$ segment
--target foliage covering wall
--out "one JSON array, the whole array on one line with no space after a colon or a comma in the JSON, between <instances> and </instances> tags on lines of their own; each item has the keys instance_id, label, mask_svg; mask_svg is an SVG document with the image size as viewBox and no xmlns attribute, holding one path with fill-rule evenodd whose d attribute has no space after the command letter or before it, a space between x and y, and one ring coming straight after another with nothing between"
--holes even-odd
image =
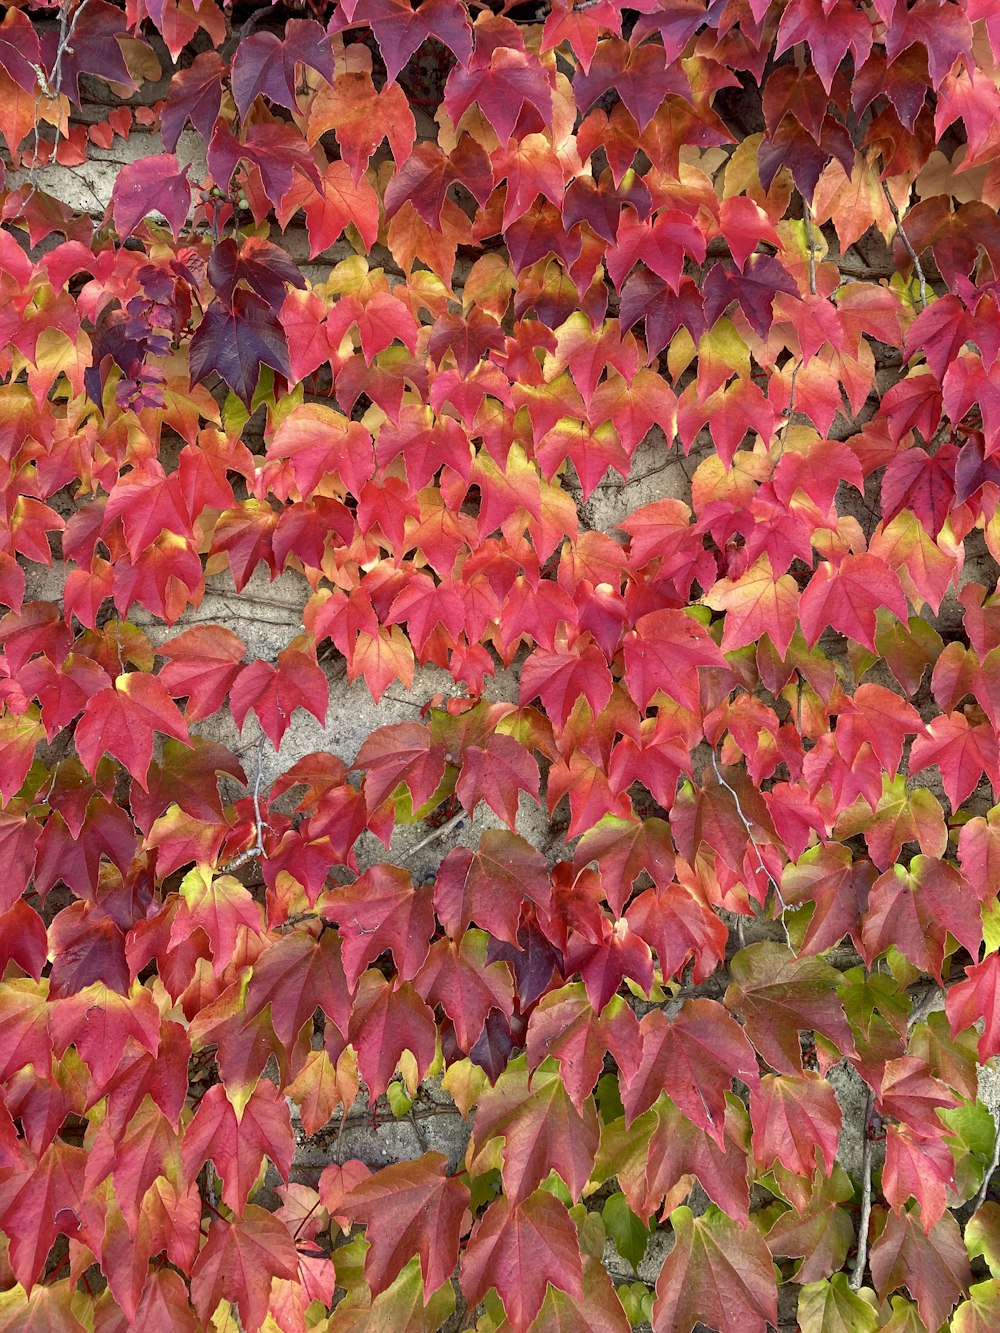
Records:
<instances>
[{"instance_id":1,"label":"foliage covering wall","mask_svg":"<svg viewBox=\"0 0 1000 1333\"><path fill-rule=\"evenodd\" d=\"M562 0L500 7L499 0L357 0L236 10L208 0L70 0L5 8L0 26L0 130L6 149L0 208L0 1331L458 1331L764 1330L996 1330L1000 1313L1000 1208L988 1195L1000 1148L981 1068L1000 1051L1000 602L1000 14L993 0ZM333 733L291 764L281 741L305 712L321 727L349 689L413 705L346 754ZM414 1155L373 1170L339 1150L345 1124L359 1117L414 1125ZM270 657L226 615L263 616L269 576L302 618ZM446 1102L472 1126L464 1160L421 1150L420 1114ZM606 1255L637 1267L654 1233L666 1255L654 1286L611 1282ZM122 150L110 202L88 199L90 161ZM329 1166L309 1174L301 1151L322 1141ZM48 191L59 170L82 183L71 197Z\"/></svg>"}]
</instances>

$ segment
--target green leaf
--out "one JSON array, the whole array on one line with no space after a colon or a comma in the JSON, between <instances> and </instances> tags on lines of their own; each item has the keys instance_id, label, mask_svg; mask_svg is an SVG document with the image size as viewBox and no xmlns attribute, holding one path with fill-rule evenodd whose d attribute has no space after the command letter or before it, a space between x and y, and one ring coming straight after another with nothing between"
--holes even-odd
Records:
<instances>
[{"instance_id":1,"label":"green leaf","mask_svg":"<svg viewBox=\"0 0 1000 1333\"><path fill-rule=\"evenodd\" d=\"M609 1235L622 1258L636 1270L644 1257L651 1230L631 1209L622 1193L618 1191L607 1199L602 1210L602 1216Z\"/></svg>"},{"instance_id":2,"label":"green leaf","mask_svg":"<svg viewBox=\"0 0 1000 1333\"><path fill-rule=\"evenodd\" d=\"M800 1333L873 1333L880 1327L876 1309L859 1294L851 1290L847 1276L838 1272L830 1279L807 1284L800 1291L798 1305L798 1321Z\"/></svg>"}]
</instances>

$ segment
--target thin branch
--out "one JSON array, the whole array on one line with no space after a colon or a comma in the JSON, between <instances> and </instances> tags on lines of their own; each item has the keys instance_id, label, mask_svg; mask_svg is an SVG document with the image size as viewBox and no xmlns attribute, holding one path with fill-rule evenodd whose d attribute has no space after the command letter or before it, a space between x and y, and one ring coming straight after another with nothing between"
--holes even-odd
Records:
<instances>
[{"instance_id":1,"label":"thin branch","mask_svg":"<svg viewBox=\"0 0 1000 1333\"><path fill-rule=\"evenodd\" d=\"M253 791L253 799L256 837L255 845L241 853L220 868L221 873L229 873L256 858L264 858L263 831L264 825L260 803L260 794L263 778L263 756L265 737L262 735L257 743L258 747L258 759Z\"/></svg>"},{"instance_id":2,"label":"thin branch","mask_svg":"<svg viewBox=\"0 0 1000 1333\"><path fill-rule=\"evenodd\" d=\"M809 265L809 279L810 293L815 296L817 292L816 269L816 253L815 240L811 212L811 206L803 200L803 215L809 251L808 257Z\"/></svg>"},{"instance_id":3,"label":"thin branch","mask_svg":"<svg viewBox=\"0 0 1000 1333\"><path fill-rule=\"evenodd\" d=\"M858 1230L857 1253L855 1265L849 1280L850 1289L857 1292L862 1285L867 1264L868 1239L872 1202L872 1142L869 1131L872 1111L874 1104L874 1094L868 1089L864 1119L864 1135L862 1155L862 1195Z\"/></svg>"},{"instance_id":4,"label":"thin branch","mask_svg":"<svg viewBox=\"0 0 1000 1333\"><path fill-rule=\"evenodd\" d=\"M409 860L425 847L446 834L469 818L468 812L461 809L458 813L438 828L434 830L406 853L401 860Z\"/></svg>"},{"instance_id":5,"label":"thin branch","mask_svg":"<svg viewBox=\"0 0 1000 1333\"><path fill-rule=\"evenodd\" d=\"M752 831L751 826L742 808L739 796L735 789L723 778L713 749L711 753L712 764L717 778L721 786L727 790L733 798L738 816L746 831L749 842L753 848L760 868L772 887L781 910L781 922L787 944L791 949L791 939L785 917L787 906L783 898L780 886L766 865Z\"/></svg>"},{"instance_id":6,"label":"thin branch","mask_svg":"<svg viewBox=\"0 0 1000 1333\"><path fill-rule=\"evenodd\" d=\"M977 1212L984 1202L993 1176L1000 1165L1000 1120L995 1112L991 1112L995 1131L995 1141L990 1164L986 1171L980 1188L973 1201L973 1213Z\"/></svg>"},{"instance_id":7,"label":"thin branch","mask_svg":"<svg viewBox=\"0 0 1000 1333\"><path fill-rule=\"evenodd\" d=\"M897 231L910 257L918 282L919 300L922 311L927 308L927 285L920 259L904 228L899 210L888 187L887 181L882 180L882 186L883 192L888 203L897 227Z\"/></svg>"}]
</instances>

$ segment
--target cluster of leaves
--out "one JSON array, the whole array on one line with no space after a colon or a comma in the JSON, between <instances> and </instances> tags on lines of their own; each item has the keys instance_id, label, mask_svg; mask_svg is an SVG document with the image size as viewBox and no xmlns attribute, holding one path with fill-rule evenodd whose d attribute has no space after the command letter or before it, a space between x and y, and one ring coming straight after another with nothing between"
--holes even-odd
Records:
<instances>
[{"instance_id":1,"label":"cluster of leaves","mask_svg":"<svg viewBox=\"0 0 1000 1333\"><path fill-rule=\"evenodd\" d=\"M0 1330L340 1330L617 1331L763 1330L791 1310L802 1330L993 1330L1000 1322L1000 1206L984 1200L998 1157L996 1123L977 1097L977 1069L1000 1051L1000 684L1000 283L1000 25L994 0L564 0L537 8L454 0L355 0L235 14L210 0L66 0L5 8L0 28L0 131L8 151L0 203L0 866ZM322 655L378 699L422 664L449 673L454 689L339 759L330 747L288 766L269 791L217 737L224 716L279 748L297 709L325 721L330 685ZM372 1171L355 1161L299 1170L291 1107L309 1137L361 1106L407 1114L429 1079L472 1125L460 1170L434 1151ZM301 589L301 631L271 660L253 659L234 629L193 614L220 578L248 601L260 567ZM476 845L445 848L434 877L416 884L392 848L394 828L459 812L485 827ZM104 149L126 157L103 215L81 213L45 187ZM635 1268L657 1228L671 1241L655 1287L613 1284L603 1264L607 1237ZM844 1117L834 1085L867 1097L853 1179L836 1158ZM561 830L555 863L523 836L533 810Z\"/></svg>"}]
</instances>

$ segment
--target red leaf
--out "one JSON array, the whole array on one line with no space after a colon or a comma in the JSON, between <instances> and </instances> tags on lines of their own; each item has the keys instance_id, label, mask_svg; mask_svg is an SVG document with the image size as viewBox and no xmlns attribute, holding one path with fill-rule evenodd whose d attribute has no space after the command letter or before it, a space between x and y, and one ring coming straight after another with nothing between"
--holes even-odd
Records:
<instances>
[{"instance_id":1,"label":"red leaf","mask_svg":"<svg viewBox=\"0 0 1000 1333\"><path fill-rule=\"evenodd\" d=\"M578 1112L582 1114L584 1101L593 1090L602 1071L605 1054L611 1050L619 1067L626 1075L638 1067L642 1046L639 1027L633 1011L621 997L615 997L601 1014L595 1012L582 987L576 984L548 993L532 1013L528 1025L526 1045L529 1069L533 1071L550 1055L559 1060L561 1073L567 1092Z\"/></svg>"},{"instance_id":2,"label":"red leaf","mask_svg":"<svg viewBox=\"0 0 1000 1333\"><path fill-rule=\"evenodd\" d=\"M337 1213L365 1224L365 1234L370 1246L365 1259L365 1278L374 1296L387 1289L414 1255L419 1255L425 1293L434 1293L451 1275L458 1261L459 1243L470 1197L467 1185L446 1174L447 1158L433 1151L415 1160L387 1166L353 1185L337 1204Z\"/></svg>"},{"instance_id":3,"label":"red leaf","mask_svg":"<svg viewBox=\"0 0 1000 1333\"><path fill-rule=\"evenodd\" d=\"M340 925L347 982L353 988L364 971L387 949L392 952L397 974L404 980L413 980L426 960L434 928L431 885L414 888L410 874L395 865L379 863L366 870L353 884L341 887L329 896L324 906L324 917Z\"/></svg>"},{"instance_id":4,"label":"red leaf","mask_svg":"<svg viewBox=\"0 0 1000 1333\"><path fill-rule=\"evenodd\" d=\"M971 1280L971 1271L959 1228L954 1218L947 1213L926 1233L921 1221L918 1208L902 1214L891 1213L884 1219L884 1227L871 1248L870 1263L873 1281L881 1299L904 1285L916 1300L921 1317L929 1328L939 1328L968 1287Z\"/></svg>"},{"instance_id":5,"label":"red leaf","mask_svg":"<svg viewBox=\"0 0 1000 1333\"><path fill-rule=\"evenodd\" d=\"M196 626L160 645L156 652L169 660L158 676L158 680L174 698L187 696L186 717L188 721L197 721L209 716L222 706L237 676L246 653L246 644L234 633L224 626Z\"/></svg>"},{"instance_id":6,"label":"red leaf","mask_svg":"<svg viewBox=\"0 0 1000 1333\"><path fill-rule=\"evenodd\" d=\"M140 222L154 211L163 214L176 240L189 211L191 202L191 186L187 179L189 163L182 168L174 153L165 153L132 161L121 168L116 175L111 198L111 210L120 240L125 241L131 236Z\"/></svg>"},{"instance_id":7,"label":"red leaf","mask_svg":"<svg viewBox=\"0 0 1000 1333\"><path fill-rule=\"evenodd\" d=\"M154 730L183 742L189 743L188 731L181 714L158 678L141 672L119 674L114 685L91 697L76 728L75 739L78 753L87 771L94 775L100 759L106 752L119 759L143 789L147 790L147 775L152 755L152 739Z\"/></svg>"},{"instance_id":8,"label":"red leaf","mask_svg":"<svg viewBox=\"0 0 1000 1333\"><path fill-rule=\"evenodd\" d=\"M759 1090L750 1098L754 1157L760 1169L767 1170L777 1161L788 1170L811 1180L818 1165L828 1174L834 1170L842 1116L833 1087L817 1074L807 1072L803 1075L767 1074L762 1078Z\"/></svg>"},{"instance_id":9,"label":"red leaf","mask_svg":"<svg viewBox=\"0 0 1000 1333\"><path fill-rule=\"evenodd\" d=\"M725 1004L743 1019L745 1031L763 1057L777 1071L790 1074L803 1072L799 1036L800 1031L814 1031L823 1035L845 1054L854 1053L854 1043L838 991L841 975L819 958L795 958L786 946L770 942L761 942L742 949L732 959L730 971L732 981L725 995Z\"/></svg>"},{"instance_id":10,"label":"red leaf","mask_svg":"<svg viewBox=\"0 0 1000 1333\"><path fill-rule=\"evenodd\" d=\"M1000 954L991 953L980 963L971 963L966 966L965 979L949 988L946 999L946 1010L953 1037L975 1025L982 1018L983 1027L978 1043L979 1061L983 1064L1000 1051Z\"/></svg>"},{"instance_id":11,"label":"red leaf","mask_svg":"<svg viewBox=\"0 0 1000 1333\"><path fill-rule=\"evenodd\" d=\"M262 1079L255 1087L239 1117L220 1083L210 1087L201 1100L194 1118L183 1133L182 1158L185 1179L190 1185L206 1160L212 1158L224 1182L222 1196L227 1206L237 1213L243 1212L249 1192L256 1184L264 1156L268 1156L286 1183L295 1148L287 1101L269 1081ZM247 1209L247 1218L258 1210Z\"/></svg>"},{"instance_id":12,"label":"red leaf","mask_svg":"<svg viewBox=\"0 0 1000 1333\"><path fill-rule=\"evenodd\" d=\"M361 979L350 1022L348 1036L358 1052L358 1066L372 1102L385 1092L404 1050L409 1050L415 1059L419 1078L423 1078L435 1058L437 1035L433 1014L409 982L388 983L380 973L369 971Z\"/></svg>"},{"instance_id":13,"label":"red leaf","mask_svg":"<svg viewBox=\"0 0 1000 1333\"><path fill-rule=\"evenodd\" d=\"M192 386L202 382L215 371L249 409L259 378L261 366L266 365L285 377L289 374L288 351L284 332L271 306L259 296L244 288L237 288L233 294L231 308L217 300L209 305L190 343L189 360Z\"/></svg>"},{"instance_id":14,"label":"red leaf","mask_svg":"<svg viewBox=\"0 0 1000 1333\"><path fill-rule=\"evenodd\" d=\"M255 962L246 994L246 1018L248 1023L269 1004L271 1022L277 1037L287 1048L292 1048L304 1025L311 1021L317 1006L346 1034L350 1015L351 993L341 960L341 943L334 933L325 931L317 941L300 930L285 935L271 943Z\"/></svg>"},{"instance_id":15,"label":"red leaf","mask_svg":"<svg viewBox=\"0 0 1000 1333\"><path fill-rule=\"evenodd\" d=\"M312 714L322 725L325 721L329 700L328 682L325 675L315 660L315 653L307 652L293 644L279 653L276 667L259 659L242 669L231 687L230 709L237 725L242 729L247 713L252 709L271 743L278 750L296 709L301 708Z\"/></svg>"},{"instance_id":16,"label":"red leaf","mask_svg":"<svg viewBox=\"0 0 1000 1333\"><path fill-rule=\"evenodd\" d=\"M894 944L915 965L939 978L944 958L947 931L976 956L982 938L982 924L979 897L964 876L943 860L919 854L910 861L908 870L895 864L875 881L861 932L862 953L870 966L875 957Z\"/></svg>"},{"instance_id":17,"label":"red leaf","mask_svg":"<svg viewBox=\"0 0 1000 1333\"><path fill-rule=\"evenodd\" d=\"M869 555L846 556L836 571L829 562L822 562L802 594L799 607L799 617L807 643L812 648L827 625L875 651L876 608L885 607L902 622L907 620L906 601L897 575L883 560Z\"/></svg>"},{"instance_id":18,"label":"red leaf","mask_svg":"<svg viewBox=\"0 0 1000 1333\"><path fill-rule=\"evenodd\" d=\"M540 1189L518 1205L505 1195L495 1200L476 1223L462 1259L460 1284L470 1307L479 1303L493 1286L497 1290L514 1333L525 1333L541 1308L548 1284L570 1293L578 1301L583 1299L581 1254L576 1230L563 1204L551 1194Z\"/></svg>"},{"instance_id":19,"label":"red leaf","mask_svg":"<svg viewBox=\"0 0 1000 1333\"><path fill-rule=\"evenodd\" d=\"M451 849L440 863L434 889L434 906L443 927L452 938L459 939L473 921L501 940L517 945L516 935L521 907L528 900L544 909L551 897L551 880L545 859L524 839L514 833L498 830L487 830L475 852L463 847Z\"/></svg>"},{"instance_id":20,"label":"red leaf","mask_svg":"<svg viewBox=\"0 0 1000 1333\"><path fill-rule=\"evenodd\" d=\"M530 1075L523 1058L509 1064L493 1088L485 1091L478 1100L473 1136L474 1152L479 1155L495 1137L503 1137L502 1174L506 1195L514 1205L526 1200L553 1170L557 1171L575 1201L579 1199L592 1171L599 1140L599 1122L592 1100L584 1103L581 1111L574 1105L558 1070L544 1067ZM475 1173L475 1158L470 1156L470 1169Z\"/></svg>"},{"instance_id":21,"label":"red leaf","mask_svg":"<svg viewBox=\"0 0 1000 1333\"><path fill-rule=\"evenodd\" d=\"M641 1066L623 1083L622 1098L628 1123L650 1107L665 1090L683 1112L721 1146L724 1133L725 1097L735 1076L755 1090L759 1082L756 1055L740 1027L717 1001L707 999L688 999L672 1021L660 1010L652 1010L642 1018L643 1052Z\"/></svg>"},{"instance_id":22,"label":"red leaf","mask_svg":"<svg viewBox=\"0 0 1000 1333\"><path fill-rule=\"evenodd\" d=\"M640 709L645 710L655 694L660 690L692 712L698 713L700 704L698 667L726 667L722 653L702 625L682 611L666 610L645 615L636 622L635 630L625 638L625 678L631 695Z\"/></svg>"},{"instance_id":23,"label":"red leaf","mask_svg":"<svg viewBox=\"0 0 1000 1333\"><path fill-rule=\"evenodd\" d=\"M759 1231L751 1223L743 1228L713 1207L702 1217L694 1218L689 1208L681 1207L670 1215L675 1241L658 1275L652 1318L653 1333L691 1333L698 1321L705 1321L721 1333L766 1333L768 1325L777 1325L777 1293L771 1256Z\"/></svg>"},{"instance_id":24,"label":"red leaf","mask_svg":"<svg viewBox=\"0 0 1000 1333\"><path fill-rule=\"evenodd\" d=\"M273 1278L296 1279L299 1273L298 1258L294 1241L283 1224L263 1209L250 1205L241 1217L229 1222L220 1219L212 1222L208 1238L191 1271L191 1299L200 1320L207 1325L221 1299L236 1303L243 1326L251 1333L260 1329L267 1315Z\"/></svg>"}]
</instances>

